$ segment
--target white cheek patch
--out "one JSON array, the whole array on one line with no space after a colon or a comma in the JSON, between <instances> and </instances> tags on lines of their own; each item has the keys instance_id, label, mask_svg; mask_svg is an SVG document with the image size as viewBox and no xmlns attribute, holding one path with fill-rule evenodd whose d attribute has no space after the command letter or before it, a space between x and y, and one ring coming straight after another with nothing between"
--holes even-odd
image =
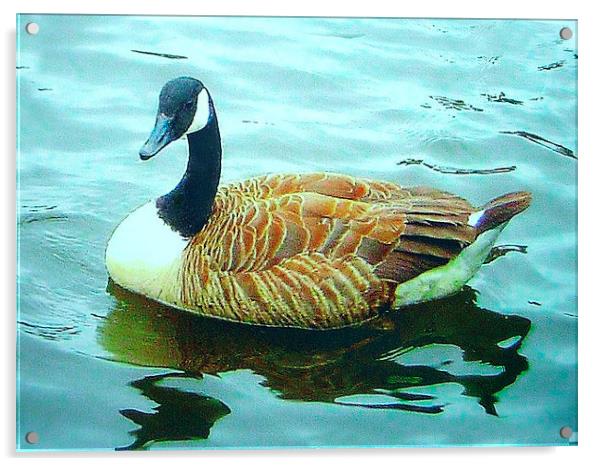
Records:
<instances>
[{"instance_id":1,"label":"white cheek patch","mask_svg":"<svg viewBox=\"0 0 602 466\"><path fill-rule=\"evenodd\" d=\"M209 101L209 96L206 89L203 89L199 94L197 100L196 112L193 121L188 129L185 134L193 133L202 129L207 125L210 116Z\"/></svg>"}]
</instances>

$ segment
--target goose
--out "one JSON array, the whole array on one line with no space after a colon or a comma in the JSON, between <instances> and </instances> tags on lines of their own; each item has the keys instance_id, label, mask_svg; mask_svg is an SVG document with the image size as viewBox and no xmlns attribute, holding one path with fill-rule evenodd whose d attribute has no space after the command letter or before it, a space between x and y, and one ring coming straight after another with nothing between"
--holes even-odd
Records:
<instances>
[{"instance_id":1,"label":"goose","mask_svg":"<svg viewBox=\"0 0 602 466\"><path fill-rule=\"evenodd\" d=\"M506 193L477 208L454 194L427 187L403 187L395 183L328 172L261 175L244 181L220 186L222 147L216 111L210 92L199 79L181 76L166 83L161 90L154 128L139 152L140 159L149 160L174 140L186 137L189 151L186 169L176 188L134 210L116 227L106 247L106 267L111 280L124 289L163 304L195 314L256 325L324 330L358 325L387 312L457 293L479 271L496 239L512 217L526 209L532 200L529 192Z\"/></svg>"}]
</instances>

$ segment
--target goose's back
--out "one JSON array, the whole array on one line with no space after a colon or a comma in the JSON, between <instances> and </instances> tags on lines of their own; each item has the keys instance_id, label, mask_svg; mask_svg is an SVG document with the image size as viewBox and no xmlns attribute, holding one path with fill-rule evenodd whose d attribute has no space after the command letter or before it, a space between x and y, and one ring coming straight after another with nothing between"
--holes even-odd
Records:
<instances>
[{"instance_id":1,"label":"goose's back","mask_svg":"<svg viewBox=\"0 0 602 466\"><path fill-rule=\"evenodd\" d=\"M469 223L469 216L476 210L467 201L445 192L423 187L404 188L392 183L334 174L316 173L312 174L269 175L222 187L216 196L213 213L209 222L189 243L184 252L179 276L182 307L203 314L255 324L312 328L334 328L362 322L378 315L379 310L391 304L396 286L428 270L445 264L475 239L476 231Z\"/></svg>"}]
</instances>

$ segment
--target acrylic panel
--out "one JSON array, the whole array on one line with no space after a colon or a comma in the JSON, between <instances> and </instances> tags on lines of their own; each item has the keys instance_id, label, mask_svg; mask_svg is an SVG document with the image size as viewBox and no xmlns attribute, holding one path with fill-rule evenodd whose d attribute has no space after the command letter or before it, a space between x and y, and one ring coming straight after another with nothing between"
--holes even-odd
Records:
<instances>
[{"instance_id":1,"label":"acrylic panel","mask_svg":"<svg viewBox=\"0 0 602 466\"><path fill-rule=\"evenodd\" d=\"M577 21L433 19L106 16L22 14L17 17L17 450L100 450L497 445L568 445L577 443Z\"/></svg>"}]
</instances>

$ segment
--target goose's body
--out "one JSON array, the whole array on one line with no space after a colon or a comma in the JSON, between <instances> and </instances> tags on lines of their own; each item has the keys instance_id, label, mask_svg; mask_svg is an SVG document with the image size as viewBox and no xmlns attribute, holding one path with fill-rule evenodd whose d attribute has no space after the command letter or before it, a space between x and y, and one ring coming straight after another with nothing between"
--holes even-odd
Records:
<instances>
[{"instance_id":1,"label":"goose's body","mask_svg":"<svg viewBox=\"0 0 602 466\"><path fill-rule=\"evenodd\" d=\"M510 218L527 207L530 201L528 192L504 195L477 209L453 194L422 187L405 188L392 183L327 173L276 175L263 176L218 188L221 148L213 104L208 97L209 109L204 126L198 124L196 114L190 117L192 130L187 132L190 149L189 166L181 182L172 192L139 208L123 221L115 231L107 247L106 262L110 277L122 287L169 305L199 314L254 324L311 328L333 328L356 324L376 316L383 310L439 298L456 292L474 275L486 258L495 240ZM153 132L140 156L147 159L168 143ZM207 93L203 86L195 95Z\"/></svg>"}]
</instances>

